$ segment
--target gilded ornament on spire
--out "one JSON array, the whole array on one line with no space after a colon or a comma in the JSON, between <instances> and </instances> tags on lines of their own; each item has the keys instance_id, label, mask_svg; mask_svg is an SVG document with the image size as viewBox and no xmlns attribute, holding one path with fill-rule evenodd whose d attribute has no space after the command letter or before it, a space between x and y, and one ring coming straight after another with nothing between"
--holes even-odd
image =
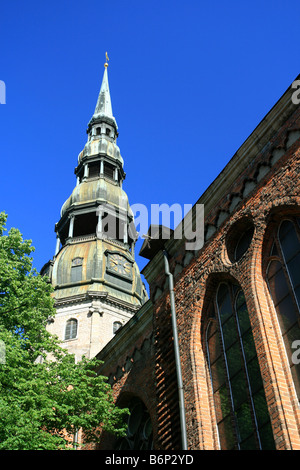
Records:
<instances>
[{"instance_id":1,"label":"gilded ornament on spire","mask_svg":"<svg viewBox=\"0 0 300 470\"><path fill-rule=\"evenodd\" d=\"M108 63L109 59L107 52L105 53L106 59L106 63L105 61L104 67L107 68L108 67Z\"/></svg>"}]
</instances>

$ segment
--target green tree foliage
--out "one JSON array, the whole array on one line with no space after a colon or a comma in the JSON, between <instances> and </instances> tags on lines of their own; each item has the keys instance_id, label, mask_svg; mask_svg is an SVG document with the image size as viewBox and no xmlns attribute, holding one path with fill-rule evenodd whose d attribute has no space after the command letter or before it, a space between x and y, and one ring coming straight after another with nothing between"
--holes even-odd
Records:
<instances>
[{"instance_id":1,"label":"green tree foliage","mask_svg":"<svg viewBox=\"0 0 300 470\"><path fill-rule=\"evenodd\" d=\"M56 315L51 295L52 287L32 266L32 260L30 256L34 250L30 240L23 240L19 230L13 228L6 234L6 214L0 212L0 449L13 450L52 450L68 448L69 441L65 433L74 436L77 429L82 429L85 436L85 442L97 442L100 434L99 427L120 436L125 434L124 417L125 412L114 405L110 388L103 377L94 372L100 364L97 360L84 359L75 365L74 357L60 347L57 338L47 332L46 327L48 318Z\"/></svg>"}]
</instances>

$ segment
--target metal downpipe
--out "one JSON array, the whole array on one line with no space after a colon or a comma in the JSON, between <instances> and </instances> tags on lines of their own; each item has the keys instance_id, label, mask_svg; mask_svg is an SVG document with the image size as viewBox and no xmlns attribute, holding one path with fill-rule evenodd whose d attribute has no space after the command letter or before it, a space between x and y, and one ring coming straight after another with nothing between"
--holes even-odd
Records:
<instances>
[{"instance_id":1,"label":"metal downpipe","mask_svg":"<svg viewBox=\"0 0 300 470\"><path fill-rule=\"evenodd\" d=\"M179 347L176 316L174 292L173 275L170 273L169 268L168 255L165 249L163 251L165 266L165 274L168 276L169 280L170 300L172 325L174 341L174 346L175 360L177 379L178 384L179 406L180 421L182 444L182 450L188 450L187 446L186 423L185 411L184 398L182 377Z\"/></svg>"}]
</instances>

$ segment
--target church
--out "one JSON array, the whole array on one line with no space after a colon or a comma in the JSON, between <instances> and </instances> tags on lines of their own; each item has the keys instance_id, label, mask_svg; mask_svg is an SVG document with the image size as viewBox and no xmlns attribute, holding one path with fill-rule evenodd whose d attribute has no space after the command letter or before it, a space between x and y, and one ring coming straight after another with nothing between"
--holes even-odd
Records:
<instances>
[{"instance_id":1,"label":"church","mask_svg":"<svg viewBox=\"0 0 300 470\"><path fill-rule=\"evenodd\" d=\"M99 444L88 446L89 450L274 450L300 450L300 184L300 108L293 98L292 84L236 152L222 171L195 203L191 213L179 224L197 229L197 207L203 207L202 243L193 245L172 230L167 237L163 226L151 227L139 254L148 260L142 272L149 286L149 298L135 259L136 233L133 214L123 184L125 178L124 163L117 143L118 127L112 110L107 60L96 107L87 129L87 142L79 154L75 171L77 183L72 193L62 206L59 220L55 226L57 241L55 256L42 269L41 274L47 275L54 288L56 317L49 321L48 330L60 338L63 346L79 360L83 355L89 358L96 357L104 363L97 372L107 377L117 405L130 408L127 436L121 439L104 433Z\"/></svg>"}]
</instances>

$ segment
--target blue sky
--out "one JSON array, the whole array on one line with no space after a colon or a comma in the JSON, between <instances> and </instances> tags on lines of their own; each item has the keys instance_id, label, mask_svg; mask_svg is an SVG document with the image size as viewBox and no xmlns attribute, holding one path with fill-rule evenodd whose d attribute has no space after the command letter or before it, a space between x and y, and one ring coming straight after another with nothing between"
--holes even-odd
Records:
<instances>
[{"instance_id":1,"label":"blue sky","mask_svg":"<svg viewBox=\"0 0 300 470\"><path fill-rule=\"evenodd\" d=\"M194 204L266 114L291 84L299 72L299 38L300 2L291 0L229 1L166 0L60 1L10 0L1 4L0 19L1 60L0 79L6 83L6 105L0 105L0 152L1 162L0 209L8 213L8 227L15 226L35 245L34 265L38 270L53 256L56 244L54 226L59 219L60 209L76 184L74 172L78 154L85 145L87 123L93 114L102 78L106 50L110 58L108 71L113 110L119 127L118 144L125 162L126 179L124 184L130 203L157 204L167 203ZM146 264L146 260L137 258L140 269Z\"/></svg>"}]
</instances>

